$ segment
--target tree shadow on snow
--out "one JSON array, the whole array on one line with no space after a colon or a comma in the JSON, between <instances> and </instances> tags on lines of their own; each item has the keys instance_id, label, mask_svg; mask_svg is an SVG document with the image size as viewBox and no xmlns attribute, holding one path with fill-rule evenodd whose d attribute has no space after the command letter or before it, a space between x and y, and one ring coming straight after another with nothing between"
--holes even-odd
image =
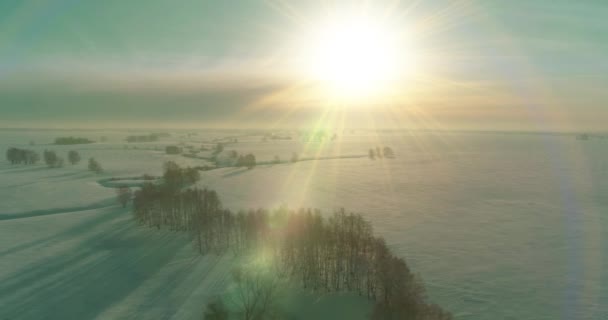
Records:
<instances>
[{"instance_id":1,"label":"tree shadow on snow","mask_svg":"<svg viewBox=\"0 0 608 320\"><path fill-rule=\"evenodd\" d=\"M250 170L246 168L238 168L240 169L236 169L222 175L222 177L226 178L227 177L231 177L240 175Z\"/></svg>"},{"instance_id":2,"label":"tree shadow on snow","mask_svg":"<svg viewBox=\"0 0 608 320\"><path fill-rule=\"evenodd\" d=\"M164 266L173 260L174 256L189 242L169 231L140 230L121 208L116 207L100 214L100 216L82 223L62 233L3 251L4 259L10 259L10 253L33 248L39 244L42 249L50 242L52 246L69 245L75 239L83 238L81 242L67 252L43 258L30 265L26 266L0 281L0 301L4 301L0 312L0 319L88 319L96 317L115 303L123 300L146 280L152 278ZM39 250L32 250L32 254L36 254Z\"/></svg>"},{"instance_id":3,"label":"tree shadow on snow","mask_svg":"<svg viewBox=\"0 0 608 320\"><path fill-rule=\"evenodd\" d=\"M13 174L25 172L35 172L47 170L51 170L53 169L46 166L42 166L38 165L39 166L24 165L20 165L21 167L15 169L7 170L0 170L1 174Z\"/></svg>"}]
</instances>

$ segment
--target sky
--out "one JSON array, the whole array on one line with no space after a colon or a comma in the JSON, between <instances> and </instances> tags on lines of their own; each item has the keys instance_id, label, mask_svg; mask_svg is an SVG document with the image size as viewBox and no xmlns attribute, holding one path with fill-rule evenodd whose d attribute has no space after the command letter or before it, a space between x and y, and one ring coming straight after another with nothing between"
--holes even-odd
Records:
<instances>
[{"instance_id":1,"label":"sky","mask_svg":"<svg viewBox=\"0 0 608 320\"><path fill-rule=\"evenodd\" d=\"M607 131L608 114L608 2L604 0L547 0L525 1L490 0L340 1L300 1L106 0L2 0L0 4L0 127L227 127L256 128L305 127L336 118L349 127L548 131ZM312 91L298 72L307 32L328 15L348 11L354 7L371 12L391 22L410 37L416 52L415 73L397 86L396 94L389 98L361 103L364 107L348 107L353 101L338 103Z\"/></svg>"}]
</instances>

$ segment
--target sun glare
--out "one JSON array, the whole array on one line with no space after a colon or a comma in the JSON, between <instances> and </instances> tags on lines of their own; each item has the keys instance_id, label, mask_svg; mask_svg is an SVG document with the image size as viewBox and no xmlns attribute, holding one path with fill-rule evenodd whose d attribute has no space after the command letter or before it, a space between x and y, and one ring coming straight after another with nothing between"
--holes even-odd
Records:
<instances>
[{"instance_id":1,"label":"sun glare","mask_svg":"<svg viewBox=\"0 0 608 320\"><path fill-rule=\"evenodd\" d=\"M396 79L407 73L412 61L411 53L404 44L403 33L397 32L387 25L364 16L350 16L333 18L319 25L311 35L309 44L308 71L313 78L319 82L334 95L342 97L357 97L375 94L388 89Z\"/></svg>"}]
</instances>

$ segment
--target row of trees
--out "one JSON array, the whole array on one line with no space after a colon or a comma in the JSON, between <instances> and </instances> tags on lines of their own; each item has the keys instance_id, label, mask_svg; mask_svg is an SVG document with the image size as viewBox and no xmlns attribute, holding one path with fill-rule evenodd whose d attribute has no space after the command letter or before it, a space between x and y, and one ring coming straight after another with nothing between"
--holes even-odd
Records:
<instances>
[{"instance_id":1,"label":"row of trees","mask_svg":"<svg viewBox=\"0 0 608 320\"><path fill-rule=\"evenodd\" d=\"M368 154L369 154L369 158L373 160L376 158L394 158L395 154L392 148L386 146L382 148L378 147L374 148L370 148Z\"/></svg>"},{"instance_id":2,"label":"row of trees","mask_svg":"<svg viewBox=\"0 0 608 320\"><path fill-rule=\"evenodd\" d=\"M16 148L12 147L7 150L6 155L7 160L12 164L36 164L40 159L40 155L33 150ZM48 167L55 168L63 167L64 163L64 159L52 150L44 150L42 158L43 158L44 162ZM81 156L78 151L72 150L67 153L68 162L72 165L78 164L81 160ZM93 158L90 158L88 162L88 169L96 173L100 173L103 172L103 168L99 162Z\"/></svg>"},{"instance_id":3,"label":"row of trees","mask_svg":"<svg viewBox=\"0 0 608 320\"><path fill-rule=\"evenodd\" d=\"M63 145L82 144L88 144L93 143L95 142L86 138L68 136L70 137L59 137L55 139L55 144L58 145Z\"/></svg>"},{"instance_id":4,"label":"row of trees","mask_svg":"<svg viewBox=\"0 0 608 320\"><path fill-rule=\"evenodd\" d=\"M230 251L237 253L246 253L255 250L264 250L271 255L271 266L277 274L290 279L311 290L327 292L349 291L359 293L376 302L372 319L451 319L451 315L437 306L427 302L422 282L411 272L404 260L393 255L382 238L374 236L371 225L359 215L339 210L326 219L319 210L290 210L284 207L271 211L259 209L235 213L223 208L216 191L204 189L192 189L170 192L162 186L147 184L135 193L133 213L136 220L141 224L153 227L187 231L191 233L195 245L201 254L212 252L219 253Z\"/></svg>"},{"instance_id":5,"label":"row of trees","mask_svg":"<svg viewBox=\"0 0 608 320\"><path fill-rule=\"evenodd\" d=\"M57 155L56 151L48 150L44 150L43 155L44 161L47 166L52 167L62 167L64 162L63 158ZM67 155L68 160L71 165L76 165L81 161L81 157L79 153L74 150L70 150Z\"/></svg>"},{"instance_id":6,"label":"row of trees","mask_svg":"<svg viewBox=\"0 0 608 320\"><path fill-rule=\"evenodd\" d=\"M21 149L12 147L7 150L6 155L7 160L12 164L33 164L37 163L40 159L40 155L33 150L25 149ZM55 151L49 150L43 150L43 158L46 165L50 167L63 167L63 158L59 157ZM81 159L80 154L76 151L73 150L68 152L68 161L73 165L77 164Z\"/></svg>"},{"instance_id":7,"label":"row of trees","mask_svg":"<svg viewBox=\"0 0 608 320\"><path fill-rule=\"evenodd\" d=\"M257 162L255 155L250 153L243 155L234 150L224 151L222 146L220 153L214 153L220 150L216 147L212 156L217 166L228 166L245 167L251 169L256 166ZM221 147L221 144L216 145Z\"/></svg>"},{"instance_id":8,"label":"row of trees","mask_svg":"<svg viewBox=\"0 0 608 320\"><path fill-rule=\"evenodd\" d=\"M256 159L254 155L250 153L251 154L243 155L239 155L236 164L237 167L247 167L247 169L251 169L255 167L256 165Z\"/></svg>"},{"instance_id":9,"label":"row of trees","mask_svg":"<svg viewBox=\"0 0 608 320\"><path fill-rule=\"evenodd\" d=\"M163 179L164 183L161 187L168 193L172 193L177 191L183 187L190 185L200 180L200 174L198 169L189 167L183 168L176 163L172 161L167 161L164 165L164 170Z\"/></svg>"},{"instance_id":10,"label":"row of trees","mask_svg":"<svg viewBox=\"0 0 608 320\"><path fill-rule=\"evenodd\" d=\"M11 147L6 152L6 159L12 164L33 164L37 163L40 159L39 154L32 150L26 149L22 149Z\"/></svg>"},{"instance_id":11,"label":"row of trees","mask_svg":"<svg viewBox=\"0 0 608 320\"><path fill-rule=\"evenodd\" d=\"M138 142L154 142L159 140L159 134L155 134L151 133L153 134L143 135L137 135L128 136L124 139L129 143Z\"/></svg>"}]
</instances>

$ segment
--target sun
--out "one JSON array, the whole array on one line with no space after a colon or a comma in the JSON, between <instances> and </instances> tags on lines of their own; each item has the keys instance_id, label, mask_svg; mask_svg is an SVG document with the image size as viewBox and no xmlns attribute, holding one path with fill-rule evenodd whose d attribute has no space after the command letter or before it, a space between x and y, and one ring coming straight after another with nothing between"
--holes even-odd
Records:
<instances>
[{"instance_id":1,"label":"sun","mask_svg":"<svg viewBox=\"0 0 608 320\"><path fill-rule=\"evenodd\" d=\"M310 41L307 45L309 49L307 70L312 78L321 83L323 87L335 96L355 98L363 96L375 95L390 88L407 70L412 61L411 55L406 48L403 33L383 22L364 15L349 15L347 16L331 17L317 26L309 37Z\"/></svg>"}]
</instances>

